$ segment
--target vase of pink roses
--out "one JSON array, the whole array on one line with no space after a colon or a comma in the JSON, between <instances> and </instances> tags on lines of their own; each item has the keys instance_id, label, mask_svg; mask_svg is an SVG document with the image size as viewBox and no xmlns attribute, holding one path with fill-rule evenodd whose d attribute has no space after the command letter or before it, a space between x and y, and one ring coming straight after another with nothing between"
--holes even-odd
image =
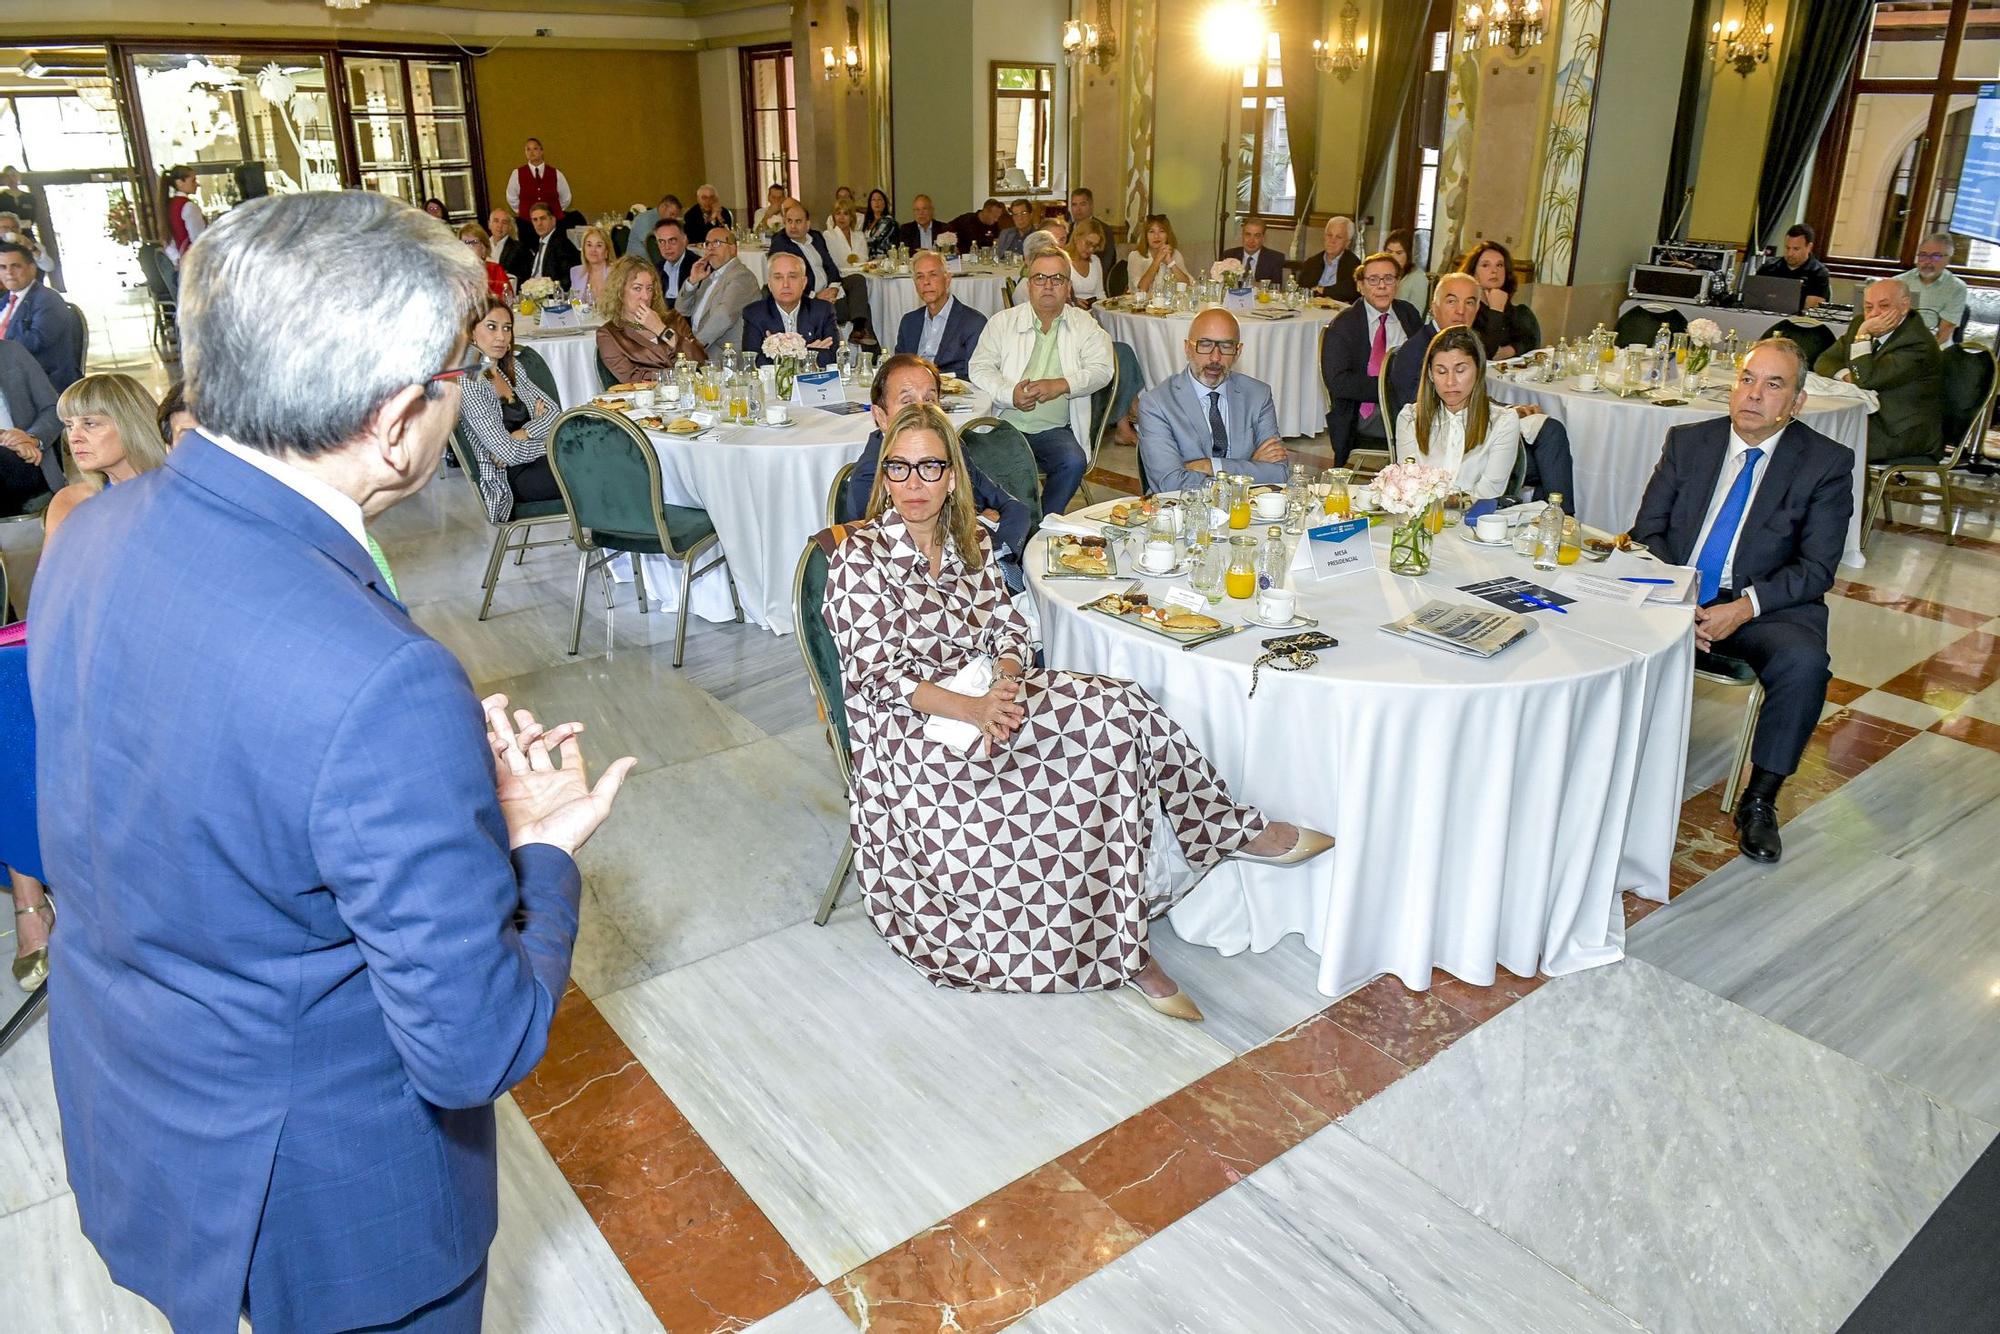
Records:
<instances>
[{"instance_id":1,"label":"vase of pink roses","mask_svg":"<svg viewBox=\"0 0 2000 1334\"><path fill-rule=\"evenodd\" d=\"M1390 465L1377 474L1371 485L1376 507L1398 518L1391 539L1390 570L1395 573L1415 577L1427 573L1431 564L1431 544L1441 527L1442 503L1453 487L1453 475L1450 470L1426 466L1408 458L1403 463Z\"/></svg>"},{"instance_id":2,"label":"vase of pink roses","mask_svg":"<svg viewBox=\"0 0 2000 1334\"><path fill-rule=\"evenodd\" d=\"M766 335L761 346L762 353L774 366L776 391L781 398L790 399L794 384L808 351L806 341L801 334L789 332L777 332Z\"/></svg>"}]
</instances>

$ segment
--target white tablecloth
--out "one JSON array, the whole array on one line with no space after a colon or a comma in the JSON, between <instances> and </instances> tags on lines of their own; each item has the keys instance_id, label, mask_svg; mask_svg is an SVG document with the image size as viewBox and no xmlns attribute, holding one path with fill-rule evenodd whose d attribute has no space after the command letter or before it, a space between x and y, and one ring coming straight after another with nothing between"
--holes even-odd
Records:
<instances>
[{"instance_id":1,"label":"white tablecloth","mask_svg":"<svg viewBox=\"0 0 2000 1334\"><path fill-rule=\"evenodd\" d=\"M1239 315L1244 345L1234 369L1266 383L1273 391L1280 435L1287 437L1308 436L1324 430L1328 405L1320 369L1320 342L1323 330L1337 312L1311 308L1288 319L1272 321ZM1133 347L1148 386L1161 382L1186 367L1185 339L1194 317L1191 313L1157 316L1110 310L1100 304L1094 311L1113 339Z\"/></svg>"},{"instance_id":2,"label":"white tablecloth","mask_svg":"<svg viewBox=\"0 0 2000 1334\"><path fill-rule=\"evenodd\" d=\"M885 347L893 347L903 316L920 305L911 277L906 275L882 276L865 275L873 328ZM959 302L990 317L1003 309L1004 275L996 271L977 271L951 277L951 294Z\"/></svg>"},{"instance_id":3,"label":"white tablecloth","mask_svg":"<svg viewBox=\"0 0 2000 1334\"><path fill-rule=\"evenodd\" d=\"M531 321L521 320L517 323L516 346L535 350L548 365L556 380L560 405L565 409L582 406L601 391L601 381L596 368L596 323L584 329L543 334L536 332L536 327Z\"/></svg>"},{"instance_id":4,"label":"white tablecloth","mask_svg":"<svg viewBox=\"0 0 2000 1334\"><path fill-rule=\"evenodd\" d=\"M769 250L762 248L739 248L737 258L755 277L761 286L765 280Z\"/></svg>"},{"instance_id":5,"label":"white tablecloth","mask_svg":"<svg viewBox=\"0 0 2000 1334\"><path fill-rule=\"evenodd\" d=\"M1498 575L1534 576L1527 559L1474 547L1450 529L1436 540L1433 571L1419 580L1387 573L1387 528L1376 527L1377 569L1323 582L1297 574L1300 608L1340 641L1309 672L1262 671L1256 698L1249 698L1250 664L1272 632L1255 629L1192 650L1080 607L1106 585L1041 579L1045 556L1038 541L1028 563L1050 665L1135 679L1180 723L1242 801L1335 834L1337 849L1300 869L1222 862L1171 913L1176 934L1227 953L1267 950L1294 931L1320 956L1319 988L1335 996L1387 971L1414 988L1428 988L1435 967L1482 986L1494 980L1496 962L1521 975L1568 973L1623 957L1622 890L1666 901L1690 719L1693 649L1691 609L1576 603L1564 617L1540 612L1534 635L1486 661L1410 645L1376 628L1433 597L1473 602L1455 586ZM1614 575L1642 565L1637 557L1582 568ZM1245 603L1224 600L1221 618L1239 622ZM1153 593L1183 581L1146 579Z\"/></svg>"},{"instance_id":6,"label":"white tablecloth","mask_svg":"<svg viewBox=\"0 0 2000 1334\"><path fill-rule=\"evenodd\" d=\"M719 427L694 440L658 431L648 432L659 453L666 502L705 509L714 523L747 619L784 636L793 632L791 595L794 569L807 538L826 525L826 503L833 480L843 465L858 457L875 426L868 412L845 415L795 406L792 428ZM695 582L691 607L695 615L714 622L734 619L727 588L718 571ZM648 595L675 606L679 585L674 565L662 557L646 557ZM974 390L952 419L961 424L986 411L990 399ZM865 403L867 392L858 384L848 386L850 400Z\"/></svg>"},{"instance_id":7,"label":"white tablecloth","mask_svg":"<svg viewBox=\"0 0 2000 1334\"><path fill-rule=\"evenodd\" d=\"M1666 430L1674 426L1728 414L1726 393L1712 388L1683 407L1662 407L1638 398L1621 399L1607 392L1582 393L1569 381L1540 384L1524 383L1496 372L1488 377L1490 395L1500 403L1534 403L1565 424L1574 460L1577 515L1585 524L1614 533L1628 529L1665 443ZM1860 522L1866 479L1868 405L1845 386L1821 380L1827 391L1816 397L1810 392L1801 420L1855 452L1854 509L1842 563L1853 567L1865 564L1860 547Z\"/></svg>"},{"instance_id":8,"label":"white tablecloth","mask_svg":"<svg viewBox=\"0 0 2000 1334\"><path fill-rule=\"evenodd\" d=\"M1629 299L1620 304L1619 312L1621 316L1629 310L1642 305L1653 311L1676 310L1689 320L1707 319L1717 324L1726 334L1733 329L1745 343L1763 338L1773 324L1787 318L1803 322L1821 324L1837 339L1845 330L1846 318L1835 321L1818 320L1808 313L1787 317L1771 312L1731 307L1719 307L1648 299L1644 301Z\"/></svg>"}]
</instances>

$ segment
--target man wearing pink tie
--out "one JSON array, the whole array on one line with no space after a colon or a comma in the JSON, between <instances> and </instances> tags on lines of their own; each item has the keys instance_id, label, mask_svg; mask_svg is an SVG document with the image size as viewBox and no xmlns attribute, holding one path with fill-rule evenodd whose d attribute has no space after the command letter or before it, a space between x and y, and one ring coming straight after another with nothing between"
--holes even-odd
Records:
<instances>
[{"instance_id":1,"label":"man wearing pink tie","mask_svg":"<svg viewBox=\"0 0 2000 1334\"><path fill-rule=\"evenodd\" d=\"M1371 255L1361 265L1358 284L1362 299L1341 312L1330 324L1322 345L1322 374L1331 404L1327 418L1328 435L1338 464L1345 465L1355 447L1387 448L1389 424L1381 420L1377 403L1379 374L1393 352L1421 327L1422 315L1408 303L1394 298L1400 268L1396 260L1385 252Z\"/></svg>"}]
</instances>

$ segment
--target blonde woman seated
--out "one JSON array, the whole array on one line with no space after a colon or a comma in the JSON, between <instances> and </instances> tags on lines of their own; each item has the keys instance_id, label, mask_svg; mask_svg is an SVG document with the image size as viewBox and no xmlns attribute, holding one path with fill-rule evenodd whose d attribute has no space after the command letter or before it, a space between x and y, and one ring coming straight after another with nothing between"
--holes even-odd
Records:
<instances>
[{"instance_id":1,"label":"blonde woman seated","mask_svg":"<svg viewBox=\"0 0 2000 1334\"><path fill-rule=\"evenodd\" d=\"M1148 922L1171 904L1147 896L1142 869L1151 845L1156 799L1197 873L1230 856L1292 864L1330 848L1326 835L1275 821L1234 801L1213 768L1144 690L1127 680L1033 668L1031 633L1009 596L974 510L973 488L955 430L935 403L904 407L889 424L865 522L832 552L823 614L839 652L853 752L855 868L870 918L892 948L938 985L967 990L1058 992L1136 986L1156 1011L1191 1021L1202 1016L1148 950ZM927 724L953 724L962 737L927 736Z\"/></svg>"},{"instance_id":2,"label":"blonde woman seated","mask_svg":"<svg viewBox=\"0 0 2000 1334\"><path fill-rule=\"evenodd\" d=\"M58 398L57 412L65 427L71 460L71 482L56 493L45 512L44 542L52 541L59 528L76 507L107 488L163 465L167 450L158 425L156 402L137 380L122 374L91 374L71 383Z\"/></svg>"},{"instance_id":3,"label":"blonde woman seated","mask_svg":"<svg viewBox=\"0 0 2000 1334\"><path fill-rule=\"evenodd\" d=\"M1396 453L1399 458L1417 457L1427 465L1452 469L1459 490L1475 501L1497 499L1507 491L1522 444L1520 419L1511 408L1495 409L1485 390L1485 356L1478 335L1466 326L1453 326L1438 333L1428 345L1416 400L1402 409L1396 425Z\"/></svg>"},{"instance_id":4,"label":"blonde woman seated","mask_svg":"<svg viewBox=\"0 0 2000 1334\"><path fill-rule=\"evenodd\" d=\"M658 372L671 372L678 357L685 356L697 362L706 362L706 352L685 316L665 305L659 295L660 277L645 258L624 255L613 264L606 281L608 296L604 307L605 321L596 334L598 356L621 384L652 378Z\"/></svg>"},{"instance_id":5,"label":"blonde woman seated","mask_svg":"<svg viewBox=\"0 0 2000 1334\"><path fill-rule=\"evenodd\" d=\"M1070 244L1063 249L1073 268L1071 302L1086 310L1105 296L1105 268L1100 256L1107 246L1108 234L1095 219L1087 219L1074 230Z\"/></svg>"},{"instance_id":6,"label":"blonde woman seated","mask_svg":"<svg viewBox=\"0 0 2000 1334\"><path fill-rule=\"evenodd\" d=\"M612 248L608 236L602 228L593 225L585 228L580 238L579 251L582 262L571 267L569 278L569 291L586 290L594 307L602 302L613 260Z\"/></svg>"},{"instance_id":7,"label":"blonde woman seated","mask_svg":"<svg viewBox=\"0 0 2000 1334\"><path fill-rule=\"evenodd\" d=\"M1169 219L1163 214L1152 214L1146 219L1143 247L1130 253L1126 261L1129 276L1128 291L1151 294L1158 283L1193 283L1183 255L1177 250L1177 239Z\"/></svg>"},{"instance_id":8,"label":"blonde woman seated","mask_svg":"<svg viewBox=\"0 0 2000 1334\"><path fill-rule=\"evenodd\" d=\"M548 440L561 409L522 369L513 347L513 313L504 300L490 298L470 328L470 339L483 358L484 370L463 380L458 424L478 470L477 484L490 520L500 524L511 518L516 504L561 498L546 456Z\"/></svg>"}]
</instances>

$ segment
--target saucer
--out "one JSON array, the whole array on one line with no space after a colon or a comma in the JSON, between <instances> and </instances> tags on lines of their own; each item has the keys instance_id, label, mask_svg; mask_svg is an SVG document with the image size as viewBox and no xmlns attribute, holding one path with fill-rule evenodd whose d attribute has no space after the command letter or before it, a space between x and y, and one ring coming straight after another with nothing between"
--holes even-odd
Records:
<instances>
[{"instance_id":1,"label":"saucer","mask_svg":"<svg viewBox=\"0 0 2000 1334\"><path fill-rule=\"evenodd\" d=\"M1279 630L1306 627L1316 624L1314 620L1299 615L1295 612L1292 619L1282 622L1266 621L1257 614L1254 601L1242 613L1245 623L1268 629Z\"/></svg>"},{"instance_id":2,"label":"saucer","mask_svg":"<svg viewBox=\"0 0 2000 1334\"><path fill-rule=\"evenodd\" d=\"M1137 561L1133 562L1132 568L1135 573L1143 577L1162 578L1172 578L1188 572L1192 564L1189 560L1184 559L1166 570L1154 570Z\"/></svg>"},{"instance_id":3,"label":"saucer","mask_svg":"<svg viewBox=\"0 0 2000 1334\"><path fill-rule=\"evenodd\" d=\"M1596 386L1587 388L1579 384L1572 382L1569 387L1571 392L1586 394L1600 394L1605 392L1601 383Z\"/></svg>"},{"instance_id":4,"label":"saucer","mask_svg":"<svg viewBox=\"0 0 2000 1334\"><path fill-rule=\"evenodd\" d=\"M1495 541L1486 541L1476 536L1476 531L1472 526L1459 524L1462 539L1472 544L1493 549L1511 547L1513 539L1511 535Z\"/></svg>"},{"instance_id":5,"label":"saucer","mask_svg":"<svg viewBox=\"0 0 2000 1334\"><path fill-rule=\"evenodd\" d=\"M776 430L784 430L793 428L799 424L797 419L793 418L777 423L768 422L760 418L756 422L748 423L761 429Z\"/></svg>"}]
</instances>

